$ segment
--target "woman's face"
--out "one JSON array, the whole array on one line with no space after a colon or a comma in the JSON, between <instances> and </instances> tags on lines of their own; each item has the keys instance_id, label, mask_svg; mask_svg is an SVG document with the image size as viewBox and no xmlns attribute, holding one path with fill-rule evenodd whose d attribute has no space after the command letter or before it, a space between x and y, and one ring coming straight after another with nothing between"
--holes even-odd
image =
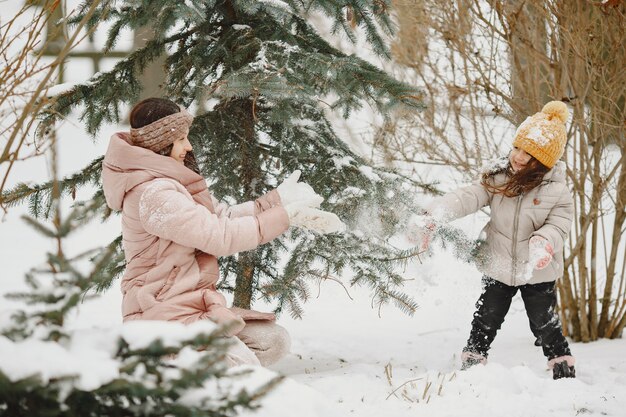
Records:
<instances>
[{"instance_id":1,"label":"woman's face","mask_svg":"<svg viewBox=\"0 0 626 417\"><path fill-rule=\"evenodd\" d=\"M184 138L174 141L172 149L170 156L180 163L184 163L186 153L192 151L192 147L186 135Z\"/></svg>"},{"instance_id":2,"label":"woman's face","mask_svg":"<svg viewBox=\"0 0 626 417\"><path fill-rule=\"evenodd\" d=\"M519 148L514 147L510 153L509 158L510 163L512 168L514 172L516 172L525 167L531 159L531 155L527 153L523 150Z\"/></svg>"}]
</instances>

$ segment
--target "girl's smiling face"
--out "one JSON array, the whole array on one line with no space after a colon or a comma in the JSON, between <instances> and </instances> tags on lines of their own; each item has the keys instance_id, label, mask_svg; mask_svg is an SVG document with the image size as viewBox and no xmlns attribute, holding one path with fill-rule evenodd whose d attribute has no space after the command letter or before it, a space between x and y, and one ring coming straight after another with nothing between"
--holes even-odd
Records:
<instances>
[{"instance_id":1,"label":"girl's smiling face","mask_svg":"<svg viewBox=\"0 0 626 417\"><path fill-rule=\"evenodd\" d=\"M170 156L180 163L184 163L184 158L185 160L186 153L192 151L192 147L186 135L184 138L174 141Z\"/></svg>"},{"instance_id":2,"label":"girl's smiling face","mask_svg":"<svg viewBox=\"0 0 626 417\"><path fill-rule=\"evenodd\" d=\"M531 158L531 155L527 153L522 149L515 147L510 151L509 160L512 168L514 172L516 172L524 168Z\"/></svg>"}]
</instances>

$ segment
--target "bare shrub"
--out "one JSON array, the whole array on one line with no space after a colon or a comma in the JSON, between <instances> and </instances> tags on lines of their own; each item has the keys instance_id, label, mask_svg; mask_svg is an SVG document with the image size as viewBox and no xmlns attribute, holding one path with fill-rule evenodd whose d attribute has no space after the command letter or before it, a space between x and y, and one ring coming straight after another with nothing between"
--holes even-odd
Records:
<instances>
[{"instance_id":1,"label":"bare shrub","mask_svg":"<svg viewBox=\"0 0 626 417\"><path fill-rule=\"evenodd\" d=\"M549 99L567 102L571 110L566 155L568 181L576 199L576 217L567 248L563 279L559 281L560 311L566 332L576 340L586 341L620 337L626 324L626 210L626 141L625 137L626 63L626 5L622 2L597 3L580 0L566 1L501 1L459 0L444 4L431 0L419 1L394 0L400 32L393 50L397 61L407 67L406 76L424 88L429 108L421 114L399 114L379 130L374 144L386 160L401 164L440 164L454 167L468 178L474 178L484 161L508 153L515 127L527 116L538 111ZM414 42L428 42L417 51ZM412 14L410 5L419 5Z\"/></svg>"}]
</instances>

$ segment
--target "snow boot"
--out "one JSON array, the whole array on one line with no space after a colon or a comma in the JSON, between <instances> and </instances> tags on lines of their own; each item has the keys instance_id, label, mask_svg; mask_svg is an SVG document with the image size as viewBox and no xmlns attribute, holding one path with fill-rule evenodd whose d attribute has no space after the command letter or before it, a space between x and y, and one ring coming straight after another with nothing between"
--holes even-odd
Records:
<instances>
[{"instance_id":1,"label":"snow boot","mask_svg":"<svg viewBox=\"0 0 626 417\"><path fill-rule=\"evenodd\" d=\"M566 361L558 363L553 367L553 379L555 380L563 378L575 378L575 370L574 366L569 366Z\"/></svg>"},{"instance_id":2,"label":"snow boot","mask_svg":"<svg viewBox=\"0 0 626 417\"><path fill-rule=\"evenodd\" d=\"M562 356L553 359L548 362L549 367L551 367L553 372L553 379L555 380L563 378L575 378L574 358L571 356Z\"/></svg>"},{"instance_id":3,"label":"snow boot","mask_svg":"<svg viewBox=\"0 0 626 417\"><path fill-rule=\"evenodd\" d=\"M484 356L474 352L468 351L463 351L461 357L462 363L461 370L465 370L475 365L480 364L486 365L488 359Z\"/></svg>"}]
</instances>

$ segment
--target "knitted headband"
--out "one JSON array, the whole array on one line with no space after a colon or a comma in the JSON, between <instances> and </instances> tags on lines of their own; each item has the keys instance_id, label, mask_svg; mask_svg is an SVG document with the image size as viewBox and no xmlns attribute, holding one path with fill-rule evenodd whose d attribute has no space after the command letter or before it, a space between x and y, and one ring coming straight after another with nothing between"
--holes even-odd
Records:
<instances>
[{"instance_id":1,"label":"knitted headband","mask_svg":"<svg viewBox=\"0 0 626 417\"><path fill-rule=\"evenodd\" d=\"M130 133L133 144L157 152L165 148L177 140L187 136L194 117L183 108L180 112L169 115L140 128L131 128Z\"/></svg>"}]
</instances>

